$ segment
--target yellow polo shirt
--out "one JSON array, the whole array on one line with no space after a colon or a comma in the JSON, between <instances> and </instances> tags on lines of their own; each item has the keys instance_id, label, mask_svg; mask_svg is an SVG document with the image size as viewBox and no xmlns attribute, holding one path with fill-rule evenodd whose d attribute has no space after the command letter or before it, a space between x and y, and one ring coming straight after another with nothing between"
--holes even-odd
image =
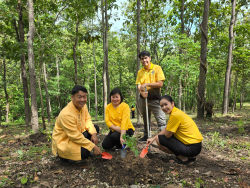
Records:
<instances>
[{"instance_id":1,"label":"yellow polo shirt","mask_svg":"<svg viewBox=\"0 0 250 188\"><path fill-rule=\"evenodd\" d=\"M135 130L135 129L130 120L130 110L129 105L123 102L116 108L114 108L112 104L113 103L111 103L106 106L105 115L105 121L108 128L113 125L117 126L121 128L121 130L126 130L131 129Z\"/></svg>"},{"instance_id":2,"label":"yellow polo shirt","mask_svg":"<svg viewBox=\"0 0 250 188\"><path fill-rule=\"evenodd\" d=\"M72 160L81 160L81 146L90 151L94 148L95 144L83 136L82 132L87 131L91 134L97 133L95 128L91 120L91 116L89 115L88 110L86 104L79 112L75 107L72 100L60 113L56 121L52 136L52 152L56 157L58 153L60 157Z\"/></svg>"},{"instance_id":3,"label":"yellow polo shirt","mask_svg":"<svg viewBox=\"0 0 250 188\"><path fill-rule=\"evenodd\" d=\"M154 83L158 81L164 81L165 79L165 77L161 67L152 63L148 71L144 67L138 71L136 82L137 85L142 85L145 83ZM147 86L148 96L149 99L159 99L160 97L160 88L152 88Z\"/></svg>"},{"instance_id":4,"label":"yellow polo shirt","mask_svg":"<svg viewBox=\"0 0 250 188\"><path fill-rule=\"evenodd\" d=\"M169 117L168 123L166 127L166 130L173 132L175 137L186 145L188 145L192 144L199 143L203 140L203 138L197 126L191 117L190 117L182 111L175 107L174 107Z\"/></svg>"}]
</instances>

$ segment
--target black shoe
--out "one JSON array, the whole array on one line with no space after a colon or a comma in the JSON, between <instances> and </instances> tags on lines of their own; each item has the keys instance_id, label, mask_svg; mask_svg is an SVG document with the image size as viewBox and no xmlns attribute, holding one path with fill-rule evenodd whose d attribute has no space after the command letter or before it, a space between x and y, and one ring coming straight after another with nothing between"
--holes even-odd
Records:
<instances>
[{"instance_id":1,"label":"black shoe","mask_svg":"<svg viewBox=\"0 0 250 188\"><path fill-rule=\"evenodd\" d=\"M70 165L74 163L74 161L68 159L62 158L60 156L60 162L64 165Z\"/></svg>"},{"instance_id":2,"label":"black shoe","mask_svg":"<svg viewBox=\"0 0 250 188\"><path fill-rule=\"evenodd\" d=\"M148 138L148 136L145 136L141 138L137 141L142 142L146 142Z\"/></svg>"},{"instance_id":3,"label":"black shoe","mask_svg":"<svg viewBox=\"0 0 250 188\"><path fill-rule=\"evenodd\" d=\"M176 160L175 158L174 163L178 164L182 164L186 165L190 163L191 162L193 162L193 160L182 161L180 158L176 157Z\"/></svg>"},{"instance_id":4,"label":"black shoe","mask_svg":"<svg viewBox=\"0 0 250 188\"><path fill-rule=\"evenodd\" d=\"M193 162L197 161L196 160L196 157L192 157L194 158L188 158L188 161Z\"/></svg>"}]
</instances>

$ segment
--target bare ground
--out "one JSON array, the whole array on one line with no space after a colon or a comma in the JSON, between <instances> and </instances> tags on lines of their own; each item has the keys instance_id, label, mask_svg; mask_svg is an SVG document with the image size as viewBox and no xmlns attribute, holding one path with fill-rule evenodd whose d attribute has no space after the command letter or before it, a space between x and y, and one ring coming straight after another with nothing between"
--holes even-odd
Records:
<instances>
[{"instance_id":1,"label":"bare ground","mask_svg":"<svg viewBox=\"0 0 250 188\"><path fill-rule=\"evenodd\" d=\"M40 187L68 187L72 188L83 187L168 187L237 187L248 188L250 184L250 120L248 114L248 109L225 117L215 117L209 120L200 121L195 120L204 137L202 153L197 157L196 162L188 165L181 165L170 163L169 160L174 159L173 155L166 154L152 146L151 151L145 158L136 157L134 152L128 149L126 159L121 159L119 151L110 151L113 157L111 160L105 160L98 156L76 162L68 166L61 164L59 160L51 154L51 142L49 133L45 133L31 134L31 128L24 125L12 124L1 127L0 144L0 187L31 187L35 188ZM103 122L98 122L101 128L101 134L99 134L99 141L101 143L108 131ZM136 129L135 134L136 140L142 135L143 125L133 123ZM153 135L157 133L157 128L153 120L152 125ZM141 151L145 146L145 144L137 143L138 150ZM48 131L53 129L53 123L47 126Z\"/></svg>"}]
</instances>

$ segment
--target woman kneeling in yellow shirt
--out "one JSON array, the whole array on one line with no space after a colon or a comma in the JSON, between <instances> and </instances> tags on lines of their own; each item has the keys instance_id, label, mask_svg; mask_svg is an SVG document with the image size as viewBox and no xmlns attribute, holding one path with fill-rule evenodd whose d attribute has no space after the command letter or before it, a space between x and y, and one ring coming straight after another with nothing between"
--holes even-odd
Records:
<instances>
[{"instance_id":1,"label":"woman kneeling in yellow shirt","mask_svg":"<svg viewBox=\"0 0 250 188\"><path fill-rule=\"evenodd\" d=\"M152 144L155 140L161 150L167 153L174 154L176 155L176 160L175 158L174 163L183 164L187 164L196 160L196 156L201 152L203 138L197 126L193 120L186 114L182 111L175 107L173 99L170 96L166 95L160 98L160 105L162 110L165 114L169 114L169 120L165 130L164 128L159 134L152 138L147 140L148 145Z\"/></svg>"},{"instance_id":2,"label":"woman kneeling in yellow shirt","mask_svg":"<svg viewBox=\"0 0 250 188\"><path fill-rule=\"evenodd\" d=\"M135 130L130 120L130 110L129 105L123 102L123 97L121 93L120 89L116 88L111 91L110 95L110 99L111 103L106 106L105 113L105 120L106 124L110 130L109 134L107 135L102 143L102 147L107 150L112 149L115 145L117 149L121 149L125 141L122 137L122 135L126 133L130 136L134 135L134 130Z\"/></svg>"}]
</instances>

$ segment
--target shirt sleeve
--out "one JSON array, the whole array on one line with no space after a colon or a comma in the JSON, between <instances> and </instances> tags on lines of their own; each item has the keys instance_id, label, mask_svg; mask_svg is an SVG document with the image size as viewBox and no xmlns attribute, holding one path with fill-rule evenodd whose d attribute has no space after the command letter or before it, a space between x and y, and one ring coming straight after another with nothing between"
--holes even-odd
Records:
<instances>
[{"instance_id":1,"label":"shirt sleeve","mask_svg":"<svg viewBox=\"0 0 250 188\"><path fill-rule=\"evenodd\" d=\"M109 127L113 125L113 123L111 121L109 113L110 113L110 110L109 106L110 105L106 106L105 115L105 122L108 128L111 128Z\"/></svg>"},{"instance_id":2,"label":"shirt sleeve","mask_svg":"<svg viewBox=\"0 0 250 188\"><path fill-rule=\"evenodd\" d=\"M181 122L178 118L172 115L170 115L167 126L166 125L166 130L170 131L174 133L176 132Z\"/></svg>"},{"instance_id":3,"label":"shirt sleeve","mask_svg":"<svg viewBox=\"0 0 250 188\"><path fill-rule=\"evenodd\" d=\"M122 115L121 128L121 130L128 130L128 128L130 117L130 112L129 107L127 104L124 108Z\"/></svg>"},{"instance_id":4,"label":"shirt sleeve","mask_svg":"<svg viewBox=\"0 0 250 188\"><path fill-rule=\"evenodd\" d=\"M159 65L158 71L157 69L156 80L159 81L164 81L165 79L165 77L161 67Z\"/></svg>"},{"instance_id":5,"label":"shirt sleeve","mask_svg":"<svg viewBox=\"0 0 250 188\"><path fill-rule=\"evenodd\" d=\"M61 124L63 129L70 140L78 145L79 145L85 148L90 151L94 148L95 144L83 136L83 134L78 130L76 126L75 117L71 115L65 115L61 117Z\"/></svg>"},{"instance_id":6,"label":"shirt sleeve","mask_svg":"<svg viewBox=\"0 0 250 188\"><path fill-rule=\"evenodd\" d=\"M97 133L95 128L92 122L91 117L89 113L86 104L84 107L84 111L85 115L84 113L85 117L85 126L88 131L91 135L95 133Z\"/></svg>"}]
</instances>

